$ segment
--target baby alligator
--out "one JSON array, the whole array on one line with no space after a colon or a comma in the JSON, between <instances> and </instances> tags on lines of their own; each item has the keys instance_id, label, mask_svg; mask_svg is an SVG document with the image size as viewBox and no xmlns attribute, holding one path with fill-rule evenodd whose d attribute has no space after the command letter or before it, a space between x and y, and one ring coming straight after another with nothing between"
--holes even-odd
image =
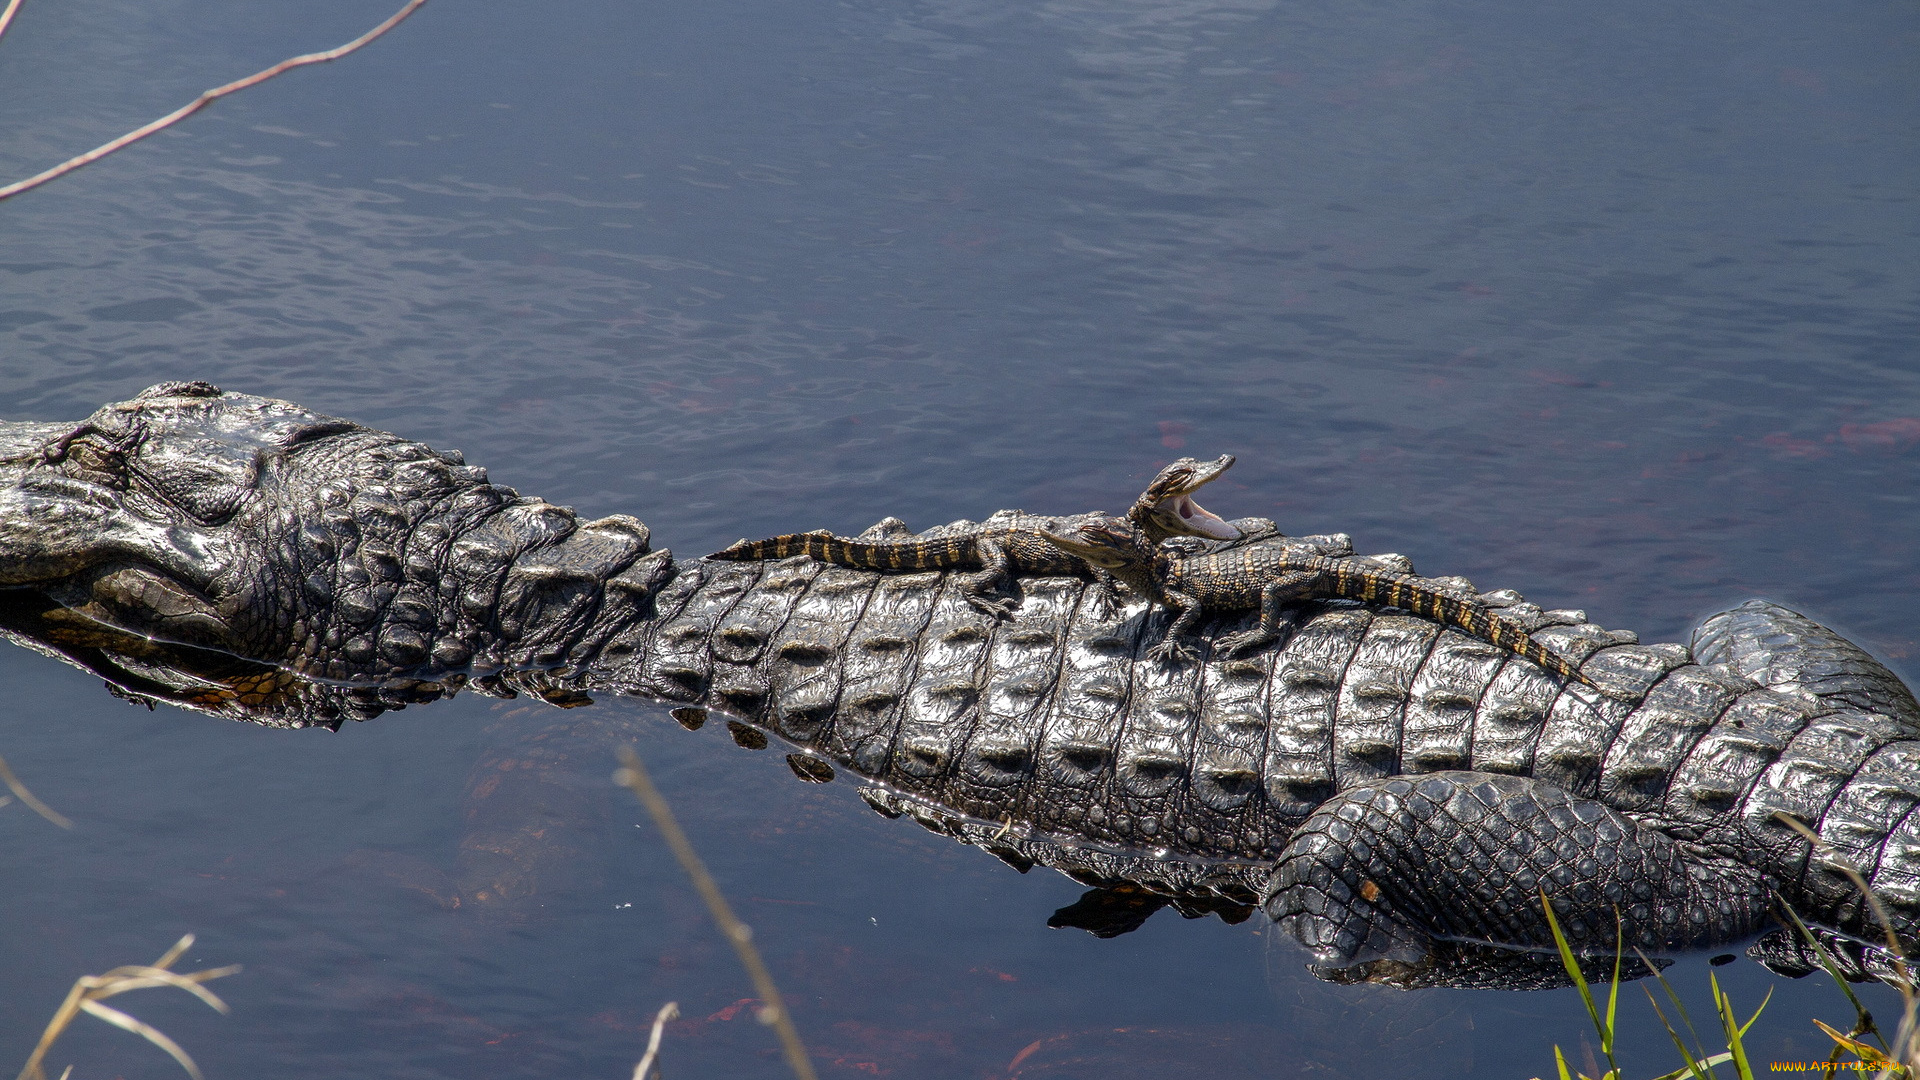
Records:
<instances>
[{"instance_id":1,"label":"baby alligator","mask_svg":"<svg viewBox=\"0 0 1920 1080\"><path fill-rule=\"evenodd\" d=\"M1040 516L1018 511L1000 511L981 523L914 536L888 538L871 531L864 537L850 540L822 530L736 543L708 557L738 562L805 555L834 565L871 570L914 572L979 567L983 572L965 581L963 596L971 606L999 618L1011 618L1016 603L1010 599L994 599L994 594L1006 588L1013 576L1088 576L1090 565L1043 539L1043 532L1068 532L1083 524L1109 517L1099 512L1063 517ZM1176 535L1228 540L1240 538L1240 530L1197 505L1191 493L1220 476L1236 459L1230 454L1207 463L1183 457L1164 468L1133 505L1124 521L1153 544ZM1110 585L1106 576L1095 567L1093 576ZM875 528L905 529L892 521Z\"/></svg>"},{"instance_id":2,"label":"baby alligator","mask_svg":"<svg viewBox=\"0 0 1920 1080\"><path fill-rule=\"evenodd\" d=\"M1598 687L1567 660L1532 639L1520 625L1503 618L1480 605L1420 583L1407 575L1369 567L1360 561L1316 555L1278 539L1264 540L1208 554L1184 555L1169 551L1124 519L1106 517L1078 523L1072 533L1043 532L1044 540L1119 579L1133 590L1179 613L1162 641L1147 651L1149 659L1196 658L1196 650L1181 640L1206 611L1260 611L1257 627L1220 638L1220 652L1227 656L1264 646L1280 637L1282 610L1308 599L1337 598L1398 607L1470 633L1567 678Z\"/></svg>"}]
</instances>

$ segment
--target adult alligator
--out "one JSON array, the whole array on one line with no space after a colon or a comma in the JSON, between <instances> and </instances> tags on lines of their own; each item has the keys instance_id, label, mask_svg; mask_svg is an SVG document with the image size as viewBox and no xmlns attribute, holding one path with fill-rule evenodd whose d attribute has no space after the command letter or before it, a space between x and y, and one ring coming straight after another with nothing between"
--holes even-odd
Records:
<instances>
[{"instance_id":1,"label":"adult alligator","mask_svg":"<svg viewBox=\"0 0 1920 1080\"><path fill-rule=\"evenodd\" d=\"M1321 601L1287 610L1281 640L1255 655L1221 658L1213 646L1252 617L1214 618L1196 628L1199 660L1171 666L1143 660L1165 620L1160 613L1095 614L1081 578L1023 578L1024 603L1003 623L969 606L960 574L885 574L810 561L676 563L632 517L590 520L497 485L454 455L280 402L176 382L72 424L0 424L0 619L12 637L103 674L124 693L279 726L334 725L461 690L537 693L561 705L609 691L719 711L866 779L868 800L1025 865L1050 864L1087 883L1233 915L1256 903L1304 943L1325 976L1421 984L1527 985L1554 981L1538 900L1544 887L1580 948L1611 953L1618 910L1627 942L1658 951L1722 945L1767 931L1778 900L1791 905L1870 972L1872 917L1840 869L1857 866L1892 909L1903 933L1920 919L1920 705L1892 674L1831 631L1761 601L1709 619L1689 647L1652 645L1499 591L1478 596L1607 690L1605 696L1483 642L1408 613ZM1783 971L1808 967L1798 941L1775 929L1754 948ZM1301 539L1331 557L1351 554L1343 536ZM1823 840L1814 848L1780 818L1804 820ZM1065 919L1098 923L1099 901Z\"/></svg>"}]
</instances>

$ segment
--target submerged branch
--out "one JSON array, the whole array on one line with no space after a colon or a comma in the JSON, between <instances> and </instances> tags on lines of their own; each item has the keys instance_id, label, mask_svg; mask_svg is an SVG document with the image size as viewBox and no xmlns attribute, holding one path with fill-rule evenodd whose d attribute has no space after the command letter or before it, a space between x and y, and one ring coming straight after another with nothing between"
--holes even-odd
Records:
<instances>
[{"instance_id":1,"label":"submerged branch","mask_svg":"<svg viewBox=\"0 0 1920 1080\"><path fill-rule=\"evenodd\" d=\"M799 1080L816 1080L815 1072L775 984L752 941L751 929L738 919L675 819L668 804L648 776L637 753L627 746L620 749L621 769L615 773L615 781L633 792L646 807L724 935L732 943L764 1004L759 1014L761 1021L776 1028L789 1066Z\"/></svg>"}]
</instances>

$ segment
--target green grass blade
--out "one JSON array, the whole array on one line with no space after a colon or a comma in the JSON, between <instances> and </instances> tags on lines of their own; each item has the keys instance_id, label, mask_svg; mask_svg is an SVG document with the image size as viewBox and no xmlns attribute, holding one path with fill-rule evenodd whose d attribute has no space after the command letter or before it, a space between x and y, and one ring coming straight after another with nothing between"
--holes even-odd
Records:
<instances>
[{"instance_id":1,"label":"green grass blade","mask_svg":"<svg viewBox=\"0 0 1920 1080\"><path fill-rule=\"evenodd\" d=\"M1740 1026L1739 1031L1743 1036L1757 1020L1770 1001L1773 988L1769 987L1767 994L1763 997L1763 1001L1746 1023Z\"/></svg>"},{"instance_id":2,"label":"green grass blade","mask_svg":"<svg viewBox=\"0 0 1920 1080\"><path fill-rule=\"evenodd\" d=\"M1678 1032L1670 1022L1654 997L1643 985L1643 990L1686 1065L1656 1080L1676 1080L1681 1077L1690 1076L1695 1080L1715 1080L1712 1066L1723 1061L1728 1055L1718 1055L1698 1061L1688 1050ZM1669 986L1668 992L1671 997L1672 992ZM1694 1039L1698 1044L1697 1034Z\"/></svg>"},{"instance_id":3,"label":"green grass blade","mask_svg":"<svg viewBox=\"0 0 1920 1080\"><path fill-rule=\"evenodd\" d=\"M1543 888L1540 893L1544 912L1560 958L1565 969L1579 992L1592 1023L1605 1048L1610 1042L1608 1026L1604 1023L1591 993L1591 989L1575 955L1559 924L1548 898Z\"/></svg>"},{"instance_id":4,"label":"green grass blade","mask_svg":"<svg viewBox=\"0 0 1920 1080\"><path fill-rule=\"evenodd\" d=\"M1883 1051L1887 1049L1887 1045L1879 1032L1871 1014L1855 994L1838 969L1838 965L1830 950L1816 937L1793 909L1781 901L1783 907L1804 941L1812 947L1822 967L1856 1011L1856 1022L1853 1035L1871 1035Z\"/></svg>"},{"instance_id":5,"label":"green grass blade","mask_svg":"<svg viewBox=\"0 0 1920 1080\"><path fill-rule=\"evenodd\" d=\"M1704 1045L1683 1003L1670 983L1665 979L1663 974L1644 953L1636 949L1636 953L1640 958L1653 972L1653 976L1662 987L1664 992L1681 1017L1696 1048L1703 1059L1707 1057Z\"/></svg>"},{"instance_id":6,"label":"green grass blade","mask_svg":"<svg viewBox=\"0 0 1920 1080\"><path fill-rule=\"evenodd\" d=\"M1611 1062L1614 1035L1616 1031L1616 1017L1624 943L1623 921L1616 906L1616 942L1615 961L1610 984L1608 1005L1605 1022L1607 1036L1602 1049Z\"/></svg>"},{"instance_id":7,"label":"green grass blade","mask_svg":"<svg viewBox=\"0 0 1920 1080\"><path fill-rule=\"evenodd\" d=\"M1728 1048L1733 1063L1741 1080L1753 1080L1753 1073L1743 1047L1742 1034L1746 1029L1740 1024L1729 999L1718 985L1716 976L1709 972L1710 984L1717 1011L1726 1035ZM1755 1012L1754 1020L1758 1018L1759 1012Z\"/></svg>"},{"instance_id":8,"label":"green grass blade","mask_svg":"<svg viewBox=\"0 0 1920 1080\"><path fill-rule=\"evenodd\" d=\"M1550 900L1542 887L1540 894L1542 905L1562 963L1578 990L1600 1041L1602 1056L1606 1058L1608 1066L1606 1077L1610 1080L1617 1080L1621 1070L1612 1055L1613 1040L1613 1006L1617 1000L1619 956L1617 949L1615 975L1612 983L1608 1015L1603 1019L1594 999L1589 985L1553 911Z\"/></svg>"}]
</instances>

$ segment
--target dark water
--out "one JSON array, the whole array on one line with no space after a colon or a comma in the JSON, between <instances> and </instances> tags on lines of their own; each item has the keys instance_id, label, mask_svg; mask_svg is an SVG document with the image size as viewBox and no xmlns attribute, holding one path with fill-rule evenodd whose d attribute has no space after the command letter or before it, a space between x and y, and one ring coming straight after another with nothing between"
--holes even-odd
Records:
<instances>
[{"instance_id":1,"label":"dark water","mask_svg":"<svg viewBox=\"0 0 1920 1080\"><path fill-rule=\"evenodd\" d=\"M258 88L100 166L0 208L0 417L69 420L168 377L286 398L464 452L502 481L592 514L634 512L682 554L792 527L855 530L891 513L917 528L1010 505L1052 512L1119 507L1175 452L1241 456L1208 505L1409 555L1426 574L1458 573L1666 641L1725 604L1763 594L1828 620L1901 669L1916 650L1920 365L1915 362L1917 14L1896 3L1282 3L1272 0L504 5L437 2L368 52ZM1317 984L1258 928L1160 917L1112 942L1043 925L1079 888L870 814L845 785L801 786L781 766L631 702L575 712L467 697L328 734L270 732L114 701L93 680L20 649L1 650L0 754L80 829L63 834L14 805L0 812L0 1068L24 1053L74 975L152 958L183 931L201 934L191 965L239 962L229 1019L158 991L121 999L225 1078L628 1076L655 1007L674 998L689 1018L668 1037L668 1076L782 1076L769 1033L732 1005L752 992L640 811L606 785L613 741L636 740L766 951L827 1077L1530 1076L1551 1071L1553 1042L1578 1055L1585 1018L1571 993L1401 993ZM83 0L28 8L0 46L0 164L10 180L286 55L342 42L387 13L384 5ZM1846 1020L1833 988L1775 980L1744 959L1716 972L1746 1009L1774 990L1756 1057L1824 1057L1809 1016ZM531 892L493 901L469 893L490 827L550 820ZM91 1022L56 1055L88 1076L168 1076L159 1051ZM1636 989L1624 999L1630 1072L1677 1066ZM1704 1011L1705 962L1687 960L1673 979Z\"/></svg>"}]
</instances>

